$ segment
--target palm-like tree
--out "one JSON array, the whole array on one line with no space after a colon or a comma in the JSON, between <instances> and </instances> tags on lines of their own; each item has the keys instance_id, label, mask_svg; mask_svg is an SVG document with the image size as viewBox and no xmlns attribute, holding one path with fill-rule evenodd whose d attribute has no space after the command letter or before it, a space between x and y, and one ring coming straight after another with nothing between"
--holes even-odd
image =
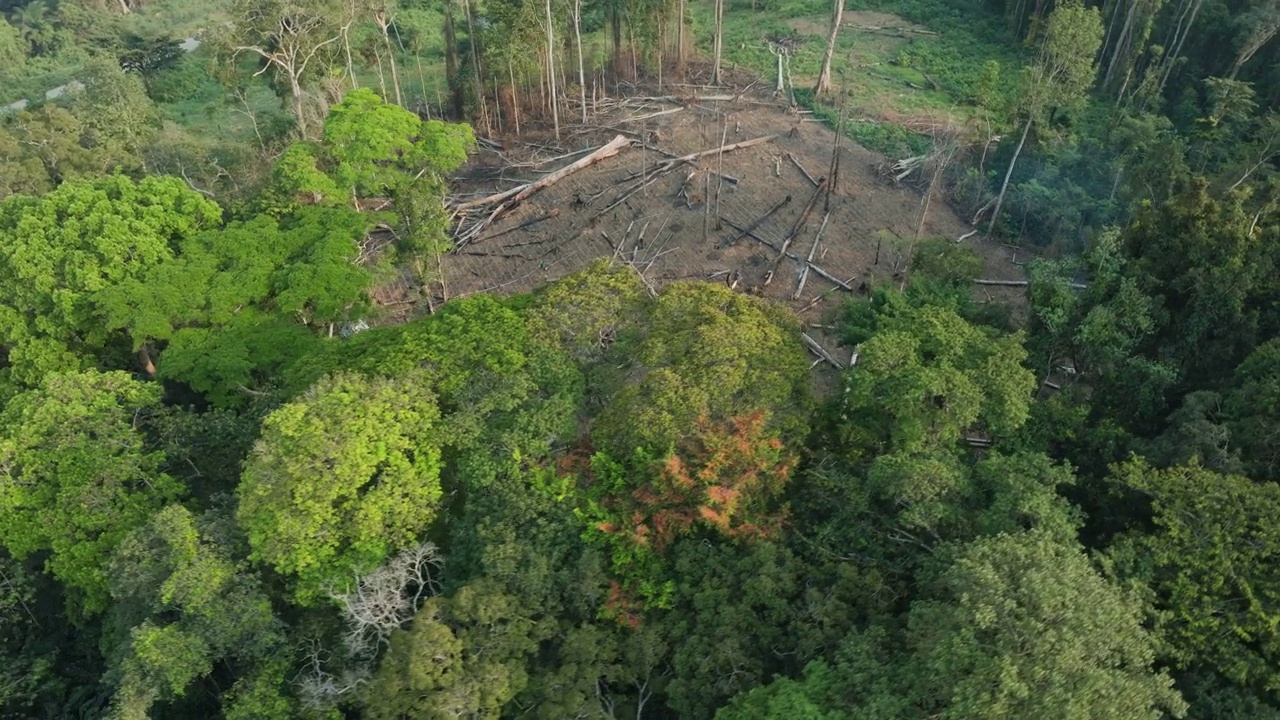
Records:
<instances>
[{"instance_id":1,"label":"palm-like tree","mask_svg":"<svg viewBox=\"0 0 1280 720\"><path fill-rule=\"evenodd\" d=\"M10 13L9 20L27 43L33 55L47 54L53 50L56 44L56 30L53 20L53 12L55 8L51 0L35 0Z\"/></svg>"}]
</instances>

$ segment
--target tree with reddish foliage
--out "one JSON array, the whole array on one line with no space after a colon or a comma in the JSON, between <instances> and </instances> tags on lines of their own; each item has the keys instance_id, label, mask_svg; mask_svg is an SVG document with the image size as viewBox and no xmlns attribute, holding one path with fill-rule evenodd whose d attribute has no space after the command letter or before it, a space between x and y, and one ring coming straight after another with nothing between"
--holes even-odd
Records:
<instances>
[{"instance_id":1,"label":"tree with reddish foliage","mask_svg":"<svg viewBox=\"0 0 1280 720\"><path fill-rule=\"evenodd\" d=\"M661 556L674 541L702 526L731 538L757 539L770 537L782 526L783 512L774 505L781 495L795 461L781 440L767 429L767 413L758 411L720 423L701 418L690 438L663 460L639 452L628 462L618 462L603 452L595 453L585 473L587 499L583 515L590 519L597 538L610 547L613 569L621 578L621 593L643 597L644 605L662 607L670 585L656 579L663 574Z\"/></svg>"}]
</instances>

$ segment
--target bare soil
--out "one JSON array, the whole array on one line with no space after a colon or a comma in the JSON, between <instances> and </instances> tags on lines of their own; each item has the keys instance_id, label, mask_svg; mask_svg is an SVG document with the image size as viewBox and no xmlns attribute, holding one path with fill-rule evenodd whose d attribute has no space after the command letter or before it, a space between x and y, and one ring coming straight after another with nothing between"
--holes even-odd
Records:
<instances>
[{"instance_id":1,"label":"bare soil","mask_svg":"<svg viewBox=\"0 0 1280 720\"><path fill-rule=\"evenodd\" d=\"M539 192L494 222L476 239L442 258L443 283L432 285L432 305L475 293L515 294L528 292L572 273L603 257L630 264L655 289L677 280L710 280L791 305L818 337L828 313L851 295L812 271L799 298L795 298L803 261L784 257L777 265L771 283L765 281L781 246L816 190L788 156L793 156L816 181L828 176L837 137L831 128L790 107L767 87L702 89L667 85L664 89L646 88L629 97L599 103L588 124L562 125L559 143L541 131L501 140L501 149L482 148L460 173L453 186L455 203L478 198L536 179L578 159L544 160L601 146L620 133L642 141ZM878 171L886 159L847 140L840 142L839 174L830 198L828 223L812 262L860 292L878 280L901 280L922 208L921 192L895 185ZM648 169L679 156L772 134L773 141L680 166L612 209L606 210ZM1021 268L1010 262L1008 249L980 242L980 234L965 240L984 259L984 278L1023 280ZM934 198L921 235L955 239L973 229L941 200ZM821 198L789 250L801 259L809 255L826 212ZM975 288L979 298L1018 302L1021 288ZM773 248L732 228L748 228L787 196L792 199L753 231ZM731 101L706 100L708 95L735 95ZM580 108L563 112L580 123ZM642 120L633 119L667 110L674 112ZM829 349L836 346L830 338L819 337Z\"/></svg>"}]
</instances>

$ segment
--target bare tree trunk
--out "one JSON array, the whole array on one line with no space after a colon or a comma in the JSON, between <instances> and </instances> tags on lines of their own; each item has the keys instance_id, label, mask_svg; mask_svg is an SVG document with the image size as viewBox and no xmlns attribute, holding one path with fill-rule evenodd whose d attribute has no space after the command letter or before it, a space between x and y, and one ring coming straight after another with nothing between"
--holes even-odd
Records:
<instances>
[{"instance_id":1,"label":"bare tree trunk","mask_svg":"<svg viewBox=\"0 0 1280 720\"><path fill-rule=\"evenodd\" d=\"M821 67L820 75L814 90L815 98L823 95L829 90L831 82L831 65L833 58L838 34L841 24L845 0L834 0L834 5L832 22Z\"/></svg>"},{"instance_id":2,"label":"bare tree trunk","mask_svg":"<svg viewBox=\"0 0 1280 720\"><path fill-rule=\"evenodd\" d=\"M610 26L613 49L613 78L616 84L623 70L622 47L622 31L621 0L615 0L611 3Z\"/></svg>"},{"instance_id":3,"label":"bare tree trunk","mask_svg":"<svg viewBox=\"0 0 1280 720\"><path fill-rule=\"evenodd\" d=\"M1130 7L1109 61L1103 81L1103 87L1110 87L1118 58L1128 53L1131 40L1132 28L1138 5L1138 0L1132 0Z\"/></svg>"},{"instance_id":4,"label":"bare tree trunk","mask_svg":"<svg viewBox=\"0 0 1280 720\"><path fill-rule=\"evenodd\" d=\"M1012 174L1029 133L1030 128L1032 124L1032 119L1028 118L1021 137L1004 178L1002 184L991 219L987 234L988 239L991 236L994 230Z\"/></svg>"},{"instance_id":5,"label":"bare tree trunk","mask_svg":"<svg viewBox=\"0 0 1280 720\"><path fill-rule=\"evenodd\" d=\"M1248 38L1237 55L1229 74L1228 79L1234 80L1242 67L1280 31L1280 12L1273 3L1271 7L1271 15L1261 21Z\"/></svg>"},{"instance_id":6,"label":"bare tree trunk","mask_svg":"<svg viewBox=\"0 0 1280 720\"><path fill-rule=\"evenodd\" d=\"M388 56L397 105L403 106L403 99L394 52L395 48L390 40L389 31L393 19L381 11L375 14L375 21L381 32L388 52Z\"/></svg>"},{"instance_id":7,"label":"bare tree trunk","mask_svg":"<svg viewBox=\"0 0 1280 720\"><path fill-rule=\"evenodd\" d=\"M515 126L515 131L518 137L520 133L519 106L517 88L514 75L513 66L510 57L508 57L509 78L511 87L512 97L513 118Z\"/></svg>"},{"instance_id":8,"label":"bare tree trunk","mask_svg":"<svg viewBox=\"0 0 1280 720\"><path fill-rule=\"evenodd\" d=\"M573 0L573 19L578 66L578 75L580 87L580 99L582 107L581 114L583 124L587 124L587 109L585 85L585 76L583 50L580 26L582 7L582 0Z\"/></svg>"},{"instance_id":9,"label":"bare tree trunk","mask_svg":"<svg viewBox=\"0 0 1280 720\"><path fill-rule=\"evenodd\" d=\"M686 11L685 4L686 0L678 0L677 7L677 37L676 72L678 77L682 82L685 78L686 67L685 30L685 17Z\"/></svg>"},{"instance_id":10,"label":"bare tree trunk","mask_svg":"<svg viewBox=\"0 0 1280 720\"><path fill-rule=\"evenodd\" d=\"M712 85L720 85L721 79L722 45L723 24L724 0L714 0L714 14L713 64L712 79Z\"/></svg>"},{"instance_id":11,"label":"bare tree trunk","mask_svg":"<svg viewBox=\"0 0 1280 720\"><path fill-rule=\"evenodd\" d=\"M345 55L347 73L353 89L358 88L359 84L354 72L354 67L350 44L349 34L350 22L343 25L341 29Z\"/></svg>"},{"instance_id":12,"label":"bare tree trunk","mask_svg":"<svg viewBox=\"0 0 1280 720\"><path fill-rule=\"evenodd\" d=\"M451 87L455 118L461 119L464 114L464 104L461 89L461 83L458 74L457 42L452 10L453 6L452 0L446 0L444 25L447 84Z\"/></svg>"},{"instance_id":13,"label":"bare tree trunk","mask_svg":"<svg viewBox=\"0 0 1280 720\"><path fill-rule=\"evenodd\" d=\"M469 43L472 59L474 78L474 86L480 108L481 118L487 134L491 129L481 72L480 66L478 44L478 35L475 31L473 14L469 0L463 0L463 5L467 20L468 27Z\"/></svg>"},{"instance_id":14,"label":"bare tree trunk","mask_svg":"<svg viewBox=\"0 0 1280 720\"><path fill-rule=\"evenodd\" d=\"M302 139L307 139L307 125L304 113L304 94L300 84L299 78L296 74L290 73L291 91L294 109L294 113L300 135Z\"/></svg>"},{"instance_id":15,"label":"bare tree trunk","mask_svg":"<svg viewBox=\"0 0 1280 720\"><path fill-rule=\"evenodd\" d=\"M376 68L378 76L381 96L385 100L388 96L381 52L375 46L373 49L377 61Z\"/></svg>"},{"instance_id":16,"label":"bare tree trunk","mask_svg":"<svg viewBox=\"0 0 1280 720\"><path fill-rule=\"evenodd\" d=\"M1203 0L1192 0L1194 3L1191 8L1190 17L1185 26L1181 28L1182 32L1176 43L1172 52L1166 56L1166 63L1160 78L1159 87L1162 90L1167 82L1185 41L1190 32L1192 26L1202 4Z\"/></svg>"},{"instance_id":17,"label":"bare tree trunk","mask_svg":"<svg viewBox=\"0 0 1280 720\"><path fill-rule=\"evenodd\" d=\"M545 5L547 41L547 50L548 76L551 108L556 140L560 139L558 111L558 105L554 56L554 29L551 8L551 0L546 0Z\"/></svg>"}]
</instances>

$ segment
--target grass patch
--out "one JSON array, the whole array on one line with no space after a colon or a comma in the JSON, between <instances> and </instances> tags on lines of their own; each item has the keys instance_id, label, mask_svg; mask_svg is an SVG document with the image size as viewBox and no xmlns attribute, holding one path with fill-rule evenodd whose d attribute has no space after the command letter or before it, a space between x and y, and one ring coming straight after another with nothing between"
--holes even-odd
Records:
<instances>
[{"instance_id":1,"label":"grass patch","mask_svg":"<svg viewBox=\"0 0 1280 720\"><path fill-rule=\"evenodd\" d=\"M200 30L227 22L230 18L228 0L158 0L146 4L143 8L118 18L122 29L144 36L167 35L179 40L195 36Z\"/></svg>"},{"instance_id":2,"label":"grass patch","mask_svg":"<svg viewBox=\"0 0 1280 720\"><path fill-rule=\"evenodd\" d=\"M918 153L928 146L928 138L902 126L949 120L961 123L1007 105L1016 89L1015 79L1030 57L1009 35L999 19L977 4L963 14L939 0L852 0L848 2L833 61L834 94L817 104L808 90L816 81L825 44L831 6L819 0L783 0L759 3L753 12L750 3L739 0L726 8L724 38L725 62L774 79L777 59L769 52L766 37L794 36L799 44L789 63L797 101L829 120L834 120L833 105L845 104L850 137L868 148L892 156ZM700 3L691 10L700 47L711 47L711 3ZM860 26L905 27L898 35L860 30Z\"/></svg>"}]
</instances>

